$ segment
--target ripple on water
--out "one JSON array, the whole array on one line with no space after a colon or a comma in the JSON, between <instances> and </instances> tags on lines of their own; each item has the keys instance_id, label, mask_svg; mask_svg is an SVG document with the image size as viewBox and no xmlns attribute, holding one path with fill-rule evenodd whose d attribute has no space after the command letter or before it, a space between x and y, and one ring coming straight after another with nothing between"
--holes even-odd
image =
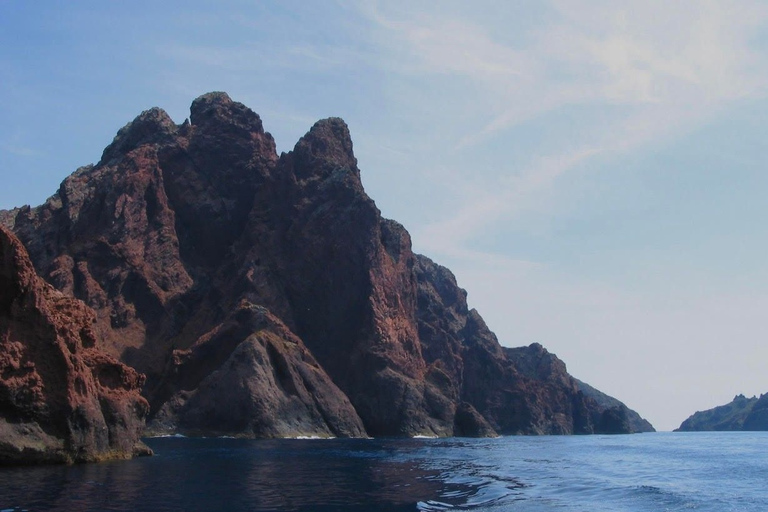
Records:
<instances>
[{"instance_id":1,"label":"ripple on water","mask_svg":"<svg viewBox=\"0 0 768 512\"><path fill-rule=\"evenodd\" d=\"M0 512L59 510L231 511L394 512L469 510L480 512L511 510L518 512L680 512L694 509L698 512L765 512L768 508L768 435L731 436L726 433L719 436L647 435L618 438L509 438L490 440L443 439L433 440L268 440L160 438L147 440L158 456L131 461L66 467L0 469Z\"/></svg>"}]
</instances>

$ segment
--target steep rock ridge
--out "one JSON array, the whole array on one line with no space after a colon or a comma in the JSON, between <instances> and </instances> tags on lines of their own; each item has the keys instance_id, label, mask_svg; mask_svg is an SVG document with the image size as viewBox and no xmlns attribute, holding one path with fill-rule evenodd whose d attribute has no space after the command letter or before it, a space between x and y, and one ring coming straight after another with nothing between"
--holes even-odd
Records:
<instances>
[{"instance_id":1,"label":"steep rock ridge","mask_svg":"<svg viewBox=\"0 0 768 512\"><path fill-rule=\"evenodd\" d=\"M578 389L587 397L595 401L598 405L606 410L612 409L618 416L626 415L626 419L632 432L651 432L655 431L652 425L646 420L641 417L637 412L630 409L622 402L598 390L579 379L575 379Z\"/></svg>"},{"instance_id":2,"label":"steep rock ridge","mask_svg":"<svg viewBox=\"0 0 768 512\"><path fill-rule=\"evenodd\" d=\"M768 393L757 397L748 398L743 395L737 395L730 403L703 411L698 411L684 421L676 431L768 431Z\"/></svg>"},{"instance_id":3,"label":"steep rock ridge","mask_svg":"<svg viewBox=\"0 0 768 512\"><path fill-rule=\"evenodd\" d=\"M487 420L495 431L504 434L579 434L653 431L652 425L645 423L621 423L630 411L619 402L606 404L598 402L581 391L577 381L567 373L565 364L538 344L517 348L501 347L476 310L469 310L466 301L466 292L459 288L452 273L424 256L417 256L416 272L419 288L419 331L425 359L434 373L443 373L455 387L454 391L463 403L470 404Z\"/></svg>"},{"instance_id":4,"label":"steep rock ridge","mask_svg":"<svg viewBox=\"0 0 768 512\"><path fill-rule=\"evenodd\" d=\"M347 126L340 118L319 121L297 144L292 152L281 157L276 173L283 179L289 209L279 216L278 223L282 250L273 257L284 267L280 273L296 330L334 380L349 397L371 435L451 434L453 419L430 413L430 403L441 399L424 380L425 369L415 323L415 280L411 271L414 257L410 250L410 239L404 230L394 232L383 227L380 213L363 189Z\"/></svg>"},{"instance_id":5,"label":"steep rock ridge","mask_svg":"<svg viewBox=\"0 0 768 512\"><path fill-rule=\"evenodd\" d=\"M81 298L98 312L97 326L114 354L148 376L143 394L150 400L152 431L278 437L294 435L494 435L498 433L588 433L600 431L601 414L608 408L582 394L563 366L552 361L553 372L532 375L521 360L525 354L503 349L476 311L467 309L465 292L458 287L450 271L411 251L410 235L398 223L384 219L363 188L348 128L340 118L318 121L290 152L277 156L274 142L255 113L221 93L208 93L192 102L190 121L176 126L160 108L146 111L119 132L96 166L84 167L65 180L58 193L40 207L0 213L0 220L21 236L40 274L62 292ZM630 432L621 415L611 428Z\"/></svg>"},{"instance_id":6,"label":"steep rock ridge","mask_svg":"<svg viewBox=\"0 0 768 512\"><path fill-rule=\"evenodd\" d=\"M149 405L139 392L144 377L101 351L93 325L95 313L81 302L55 290L38 277L21 242L6 228L0 226L0 464L18 464L80 462L130 457L143 453L152 453L138 441Z\"/></svg>"}]
</instances>

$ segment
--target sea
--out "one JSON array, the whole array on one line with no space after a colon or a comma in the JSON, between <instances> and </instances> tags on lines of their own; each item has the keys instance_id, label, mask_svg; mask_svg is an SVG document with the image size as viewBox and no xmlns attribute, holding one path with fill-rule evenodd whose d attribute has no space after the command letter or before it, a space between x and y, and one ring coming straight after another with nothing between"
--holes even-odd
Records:
<instances>
[{"instance_id":1,"label":"sea","mask_svg":"<svg viewBox=\"0 0 768 512\"><path fill-rule=\"evenodd\" d=\"M768 433L719 432L715 433L657 433L611 436L574 436L504 437L492 439L309 439L257 440L171 437L145 440L157 455L136 460L80 465L0 469L0 511L407 511L515 511L519 512L680 511L768 511Z\"/></svg>"}]
</instances>

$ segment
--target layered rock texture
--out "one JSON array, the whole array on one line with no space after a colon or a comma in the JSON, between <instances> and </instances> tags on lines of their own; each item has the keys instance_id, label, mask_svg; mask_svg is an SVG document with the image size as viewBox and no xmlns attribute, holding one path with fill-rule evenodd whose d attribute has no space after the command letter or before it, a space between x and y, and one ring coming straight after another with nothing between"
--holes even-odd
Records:
<instances>
[{"instance_id":1,"label":"layered rock texture","mask_svg":"<svg viewBox=\"0 0 768 512\"><path fill-rule=\"evenodd\" d=\"M0 464L22 464L91 461L129 457L149 451L138 441L149 406L140 393L144 376L98 349L98 336L94 330L95 313L81 302L58 291L38 277L21 242L5 228L0 226Z\"/></svg>"},{"instance_id":2,"label":"layered rock texture","mask_svg":"<svg viewBox=\"0 0 768 512\"><path fill-rule=\"evenodd\" d=\"M764 394L758 397L747 398L743 395L737 395L730 403L704 411L698 411L684 421L676 431L768 431L768 394Z\"/></svg>"},{"instance_id":3,"label":"layered rock texture","mask_svg":"<svg viewBox=\"0 0 768 512\"><path fill-rule=\"evenodd\" d=\"M564 363L538 345L520 349L504 349L476 311L468 308L465 294L450 271L412 252L409 233L398 223L385 219L363 189L348 128L340 118L317 122L290 152L278 156L271 135L264 131L259 115L222 93L209 93L193 101L190 120L178 126L160 109L149 109L119 131L97 165L81 168L63 182L57 193L41 206L0 213L0 219L23 240L40 275L64 294L79 298L96 311L95 329L110 353L148 377L142 392L151 405L149 432L277 437L304 435L327 436L557 434L641 431L653 427L628 420L630 412L594 398L567 374Z\"/></svg>"}]
</instances>

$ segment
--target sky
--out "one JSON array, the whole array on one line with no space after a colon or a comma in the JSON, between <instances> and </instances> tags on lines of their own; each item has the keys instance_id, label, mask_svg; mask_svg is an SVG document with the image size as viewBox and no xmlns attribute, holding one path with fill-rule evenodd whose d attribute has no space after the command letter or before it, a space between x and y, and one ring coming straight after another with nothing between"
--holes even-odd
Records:
<instances>
[{"instance_id":1,"label":"sky","mask_svg":"<svg viewBox=\"0 0 768 512\"><path fill-rule=\"evenodd\" d=\"M538 342L565 361L571 374L624 401L661 430L672 430L694 412L729 402L736 394L755 395L768 392L768 171L768 145L768 4L761 1L481 0L476 1L362 0L126 2L0 0L0 208L42 204L77 167L96 162L119 128L150 107L163 107L178 124L187 119L193 98L220 89L257 112L283 152L289 150L317 119L338 115L349 124L364 186L384 215L402 223L411 233L414 250L451 269L503 346L518 346Z\"/></svg>"}]
</instances>

